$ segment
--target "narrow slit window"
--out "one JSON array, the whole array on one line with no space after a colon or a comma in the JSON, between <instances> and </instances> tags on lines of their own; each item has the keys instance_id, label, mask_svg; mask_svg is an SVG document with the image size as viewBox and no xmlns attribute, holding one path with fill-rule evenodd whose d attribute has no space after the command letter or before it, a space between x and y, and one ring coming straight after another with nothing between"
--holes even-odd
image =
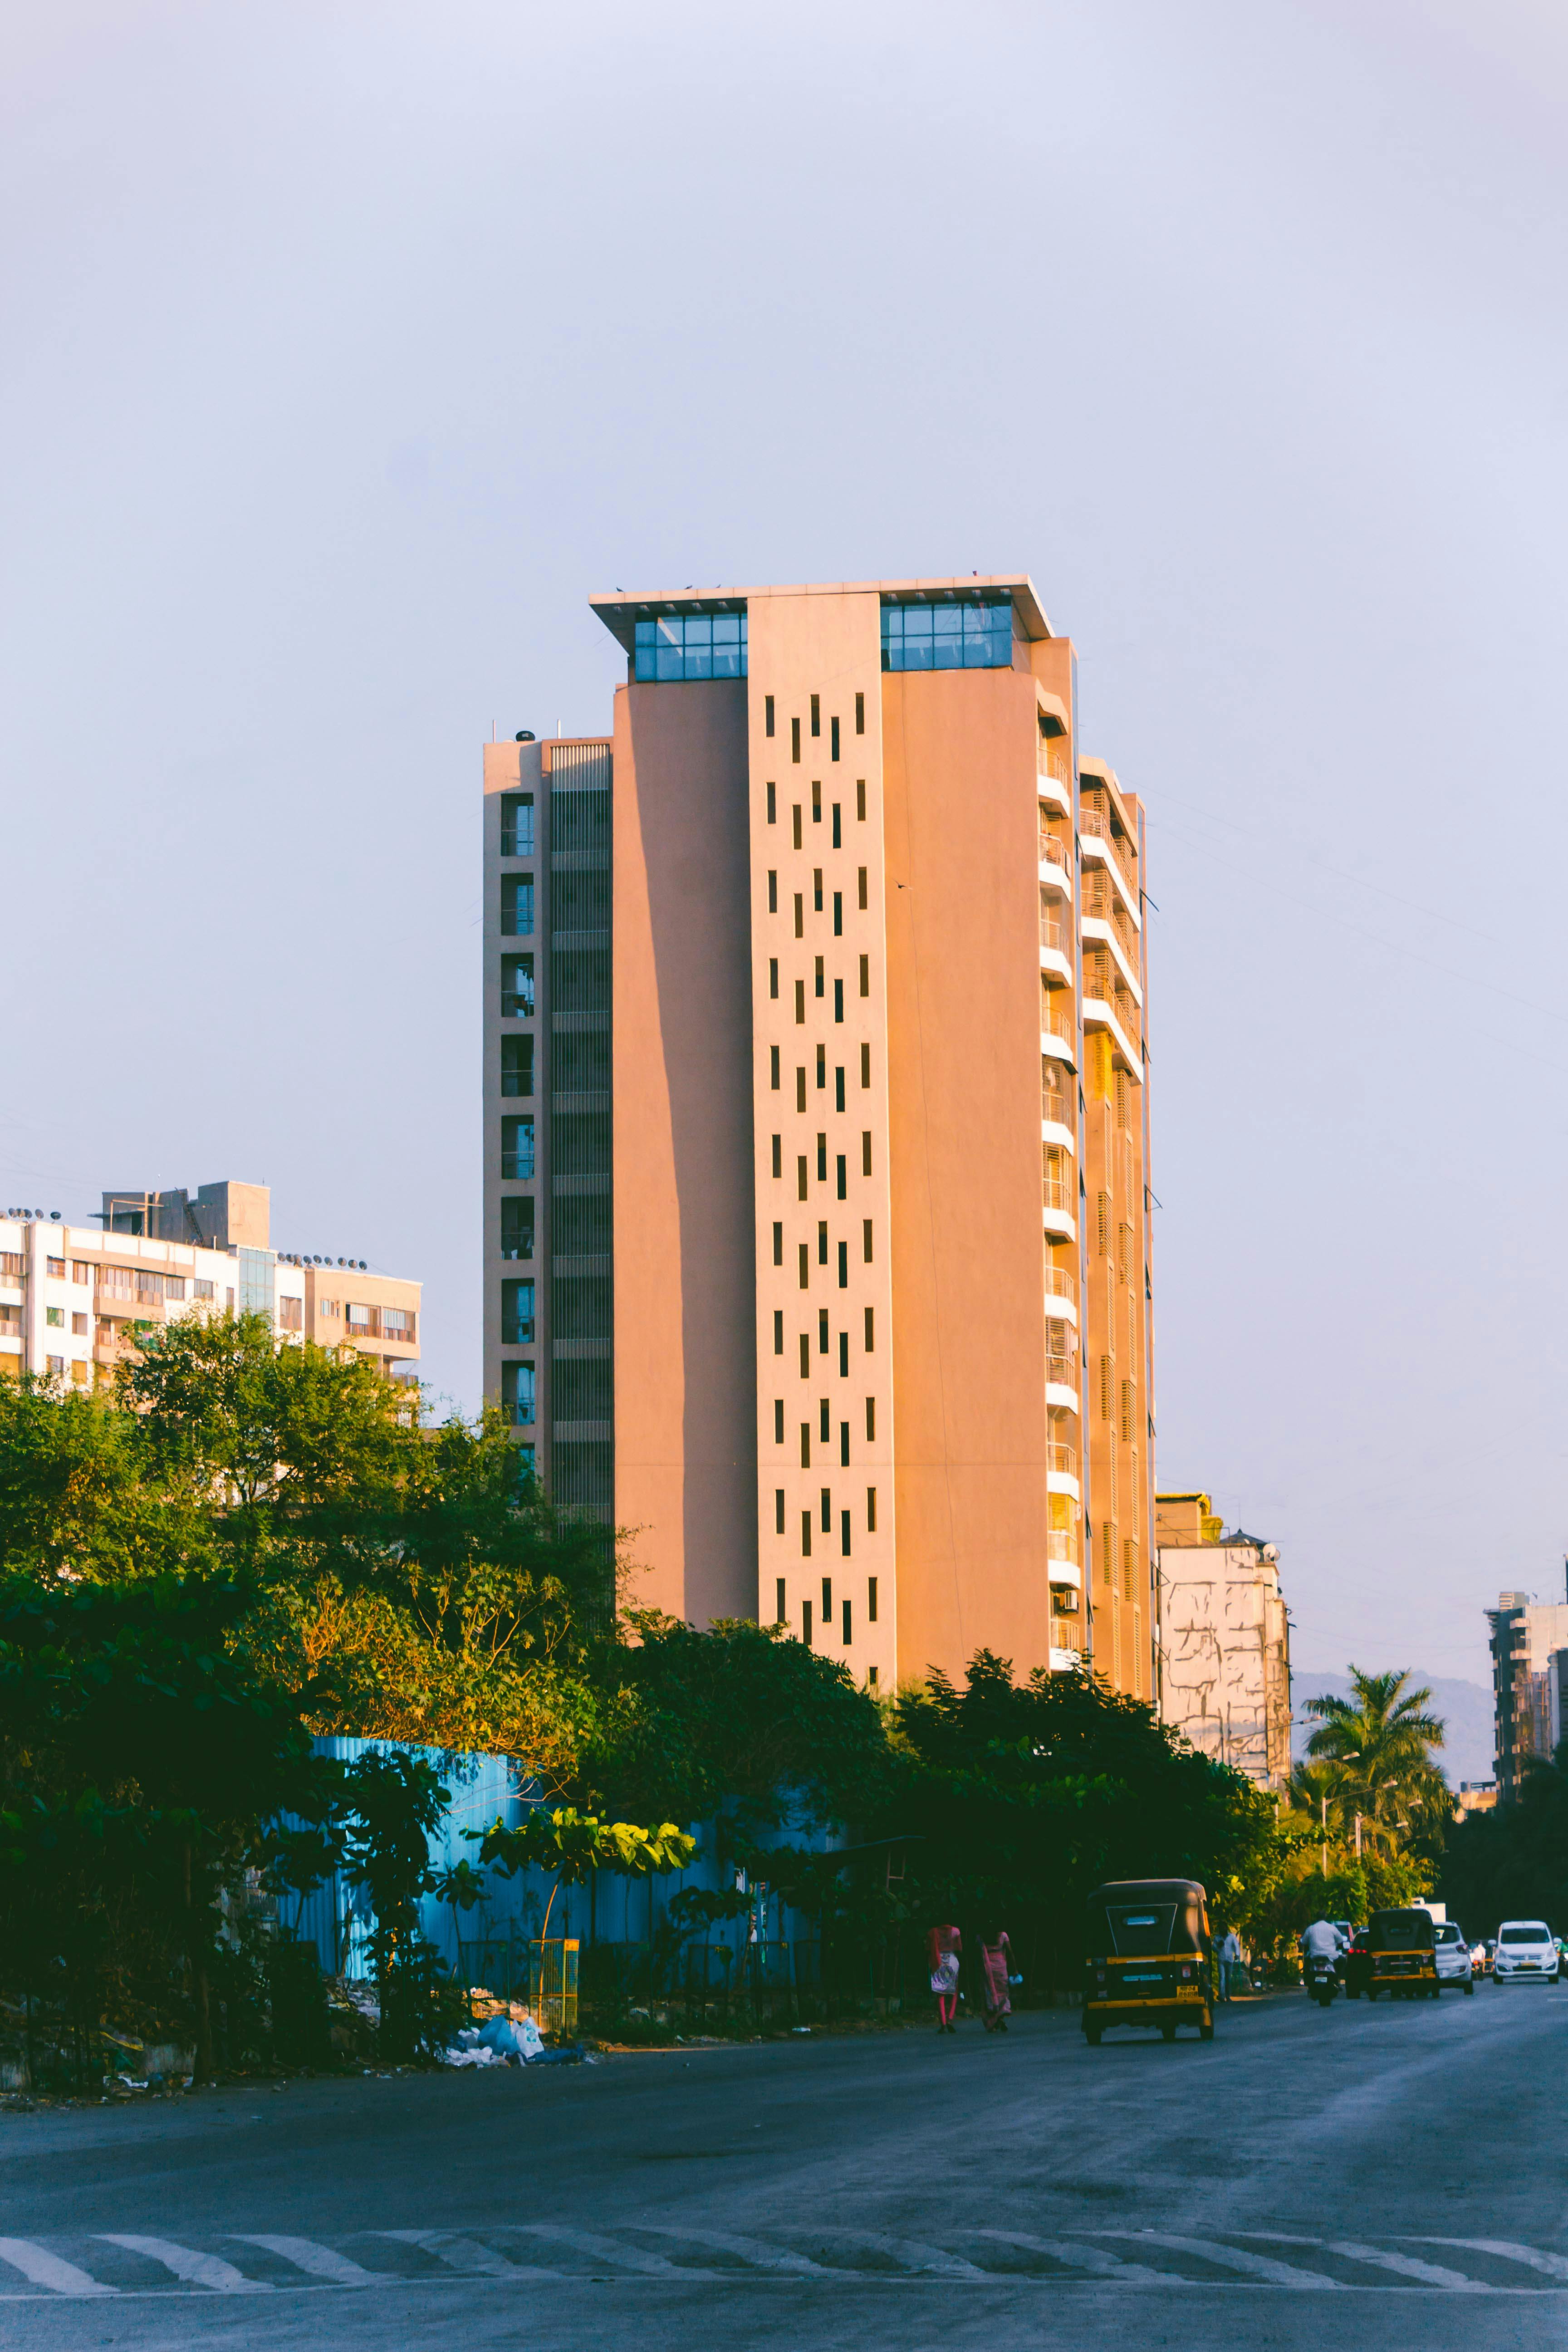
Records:
<instances>
[{"instance_id":1,"label":"narrow slit window","mask_svg":"<svg viewBox=\"0 0 1568 2352\"><path fill-rule=\"evenodd\" d=\"M801 732L799 717L791 718L792 762L798 763L801 756Z\"/></svg>"},{"instance_id":2,"label":"narrow slit window","mask_svg":"<svg viewBox=\"0 0 1568 2352\"><path fill-rule=\"evenodd\" d=\"M829 1355L831 1343L828 1309L825 1307L819 1309L818 1327L818 1352L823 1355Z\"/></svg>"},{"instance_id":3,"label":"narrow slit window","mask_svg":"<svg viewBox=\"0 0 1568 2352\"><path fill-rule=\"evenodd\" d=\"M806 1108L806 1072L805 1066L796 1066L796 1092L797 1112L804 1113Z\"/></svg>"},{"instance_id":4,"label":"narrow slit window","mask_svg":"<svg viewBox=\"0 0 1568 2352\"><path fill-rule=\"evenodd\" d=\"M797 979L795 983L795 1017L797 1024L804 1025L805 1019L805 997L804 979Z\"/></svg>"},{"instance_id":5,"label":"narrow slit window","mask_svg":"<svg viewBox=\"0 0 1568 2352\"><path fill-rule=\"evenodd\" d=\"M802 893L795 893L794 899L795 935L798 940L804 937L804 898Z\"/></svg>"},{"instance_id":6,"label":"narrow slit window","mask_svg":"<svg viewBox=\"0 0 1568 2352\"><path fill-rule=\"evenodd\" d=\"M802 811L801 805L797 803L792 805L792 831L793 845L797 851L803 846Z\"/></svg>"},{"instance_id":7,"label":"narrow slit window","mask_svg":"<svg viewBox=\"0 0 1568 2352\"><path fill-rule=\"evenodd\" d=\"M826 1448L831 1444L831 1410L829 1401L825 1398L819 1402L819 1435L821 1444Z\"/></svg>"},{"instance_id":8,"label":"narrow slit window","mask_svg":"<svg viewBox=\"0 0 1568 2352\"><path fill-rule=\"evenodd\" d=\"M773 1263L781 1267L784 1262L783 1222L774 1222L773 1231Z\"/></svg>"},{"instance_id":9,"label":"narrow slit window","mask_svg":"<svg viewBox=\"0 0 1568 2352\"><path fill-rule=\"evenodd\" d=\"M870 1306L867 1306L864 1310L864 1339L865 1349L868 1353L874 1351L874 1308Z\"/></svg>"},{"instance_id":10,"label":"narrow slit window","mask_svg":"<svg viewBox=\"0 0 1568 2352\"><path fill-rule=\"evenodd\" d=\"M838 717L833 716L830 721L830 736L831 743L830 757L833 761L837 761L840 757L840 722Z\"/></svg>"},{"instance_id":11,"label":"narrow slit window","mask_svg":"<svg viewBox=\"0 0 1568 2352\"><path fill-rule=\"evenodd\" d=\"M837 849L842 846L841 822L841 804L836 801L832 805L832 846Z\"/></svg>"},{"instance_id":12,"label":"narrow slit window","mask_svg":"<svg viewBox=\"0 0 1568 2352\"><path fill-rule=\"evenodd\" d=\"M819 1132L816 1139L817 1178L820 1182L826 1182L827 1178L827 1139L825 1132Z\"/></svg>"},{"instance_id":13,"label":"narrow slit window","mask_svg":"<svg viewBox=\"0 0 1568 2352\"><path fill-rule=\"evenodd\" d=\"M869 1088L871 1084L870 1046L868 1043L862 1043L860 1050L860 1082L862 1088Z\"/></svg>"},{"instance_id":14,"label":"narrow slit window","mask_svg":"<svg viewBox=\"0 0 1568 2352\"><path fill-rule=\"evenodd\" d=\"M784 1352L784 1318L782 1310L774 1310L773 1318L773 1345L775 1354L782 1356Z\"/></svg>"},{"instance_id":15,"label":"narrow slit window","mask_svg":"<svg viewBox=\"0 0 1568 2352\"><path fill-rule=\"evenodd\" d=\"M868 1443L875 1443L875 1433L876 1404L874 1398L867 1398L866 1402L866 1433Z\"/></svg>"},{"instance_id":16,"label":"narrow slit window","mask_svg":"<svg viewBox=\"0 0 1568 2352\"><path fill-rule=\"evenodd\" d=\"M782 1177L782 1137L776 1134L772 1137L772 1172L774 1179Z\"/></svg>"},{"instance_id":17,"label":"narrow slit window","mask_svg":"<svg viewBox=\"0 0 1568 2352\"><path fill-rule=\"evenodd\" d=\"M798 1245L798 1273L799 1286L803 1290L809 1287L809 1251L808 1244L803 1243Z\"/></svg>"},{"instance_id":18,"label":"narrow slit window","mask_svg":"<svg viewBox=\"0 0 1568 2352\"><path fill-rule=\"evenodd\" d=\"M844 983L841 978L836 978L834 983L835 1022L841 1024L844 1018Z\"/></svg>"},{"instance_id":19,"label":"narrow slit window","mask_svg":"<svg viewBox=\"0 0 1568 2352\"><path fill-rule=\"evenodd\" d=\"M824 909L824 891L823 868L813 869L813 895L814 911L820 913Z\"/></svg>"},{"instance_id":20,"label":"narrow slit window","mask_svg":"<svg viewBox=\"0 0 1568 2352\"><path fill-rule=\"evenodd\" d=\"M845 1289L848 1286L848 1274L847 1244L842 1241L837 1245L837 1274L838 1286Z\"/></svg>"},{"instance_id":21,"label":"narrow slit window","mask_svg":"<svg viewBox=\"0 0 1568 2352\"><path fill-rule=\"evenodd\" d=\"M841 1466L848 1466L850 1459L849 1446L850 1443L850 1424L846 1421L840 1423L840 1459Z\"/></svg>"},{"instance_id":22,"label":"narrow slit window","mask_svg":"<svg viewBox=\"0 0 1568 2352\"><path fill-rule=\"evenodd\" d=\"M828 1235L826 1221L818 1221L818 1262L825 1265L828 1263Z\"/></svg>"},{"instance_id":23,"label":"narrow slit window","mask_svg":"<svg viewBox=\"0 0 1568 2352\"><path fill-rule=\"evenodd\" d=\"M810 730L813 738L818 738L821 732L820 715L820 696L815 693L810 696Z\"/></svg>"},{"instance_id":24,"label":"narrow slit window","mask_svg":"<svg viewBox=\"0 0 1568 2352\"><path fill-rule=\"evenodd\" d=\"M777 958L770 958L769 962L769 994L771 999L776 1000L779 992L779 969Z\"/></svg>"},{"instance_id":25,"label":"narrow slit window","mask_svg":"<svg viewBox=\"0 0 1568 2352\"><path fill-rule=\"evenodd\" d=\"M872 1220L868 1218L863 1221L863 1249L864 1262L868 1265L873 1262L873 1230Z\"/></svg>"},{"instance_id":26,"label":"narrow slit window","mask_svg":"<svg viewBox=\"0 0 1568 2352\"><path fill-rule=\"evenodd\" d=\"M859 958L859 994L864 999L869 996L869 985L868 955L862 953Z\"/></svg>"},{"instance_id":27,"label":"narrow slit window","mask_svg":"<svg viewBox=\"0 0 1568 2352\"><path fill-rule=\"evenodd\" d=\"M816 1085L818 1089L826 1089L826 1045L819 1044L816 1048Z\"/></svg>"},{"instance_id":28,"label":"narrow slit window","mask_svg":"<svg viewBox=\"0 0 1568 2352\"><path fill-rule=\"evenodd\" d=\"M803 1201L808 1197L808 1161L806 1156L803 1154L797 1157L797 1197Z\"/></svg>"},{"instance_id":29,"label":"narrow slit window","mask_svg":"<svg viewBox=\"0 0 1568 2352\"><path fill-rule=\"evenodd\" d=\"M872 1173L872 1138L871 1131L863 1131L862 1139L862 1174L868 1178Z\"/></svg>"},{"instance_id":30,"label":"narrow slit window","mask_svg":"<svg viewBox=\"0 0 1568 2352\"><path fill-rule=\"evenodd\" d=\"M861 911L867 910L868 906L868 869L862 866L858 871L858 903Z\"/></svg>"},{"instance_id":31,"label":"narrow slit window","mask_svg":"<svg viewBox=\"0 0 1568 2352\"><path fill-rule=\"evenodd\" d=\"M800 1460L802 1467L809 1468L811 1462L811 1430L809 1423L802 1423L800 1426Z\"/></svg>"},{"instance_id":32,"label":"narrow slit window","mask_svg":"<svg viewBox=\"0 0 1568 2352\"><path fill-rule=\"evenodd\" d=\"M768 910L772 915L778 911L777 874L776 869L769 869L767 876Z\"/></svg>"},{"instance_id":33,"label":"narrow slit window","mask_svg":"<svg viewBox=\"0 0 1568 2352\"><path fill-rule=\"evenodd\" d=\"M877 1489L873 1486L867 1489L868 1532L877 1532ZM871 1612L875 1616L874 1606Z\"/></svg>"},{"instance_id":34,"label":"narrow slit window","mask_svg":"<svg viewBox=\"0 0 1568 2352\"><path fill-rule=\"evenodd\" d=\"M858 735L863 735L865 731L865 697L863 691L857 691L855 698L855 732Z\"/></svg>"},{"instance_id":35,"label":"narrow slit window","mask_svg":"<svg viewBox=\"0 0 1568 2352\"><path fill-rule=\"evenodd\" d=\"M812 821L817 824L822 821L822 790L820 781L814 781L812 784Z\"/></svg>"},{"instance_id":36,"label":"narrow slit window","mask_svg":"<svg viewBox=\"0 0 1568 2352\"><path fill-rule=\"evenodd\" d=\"M818 998L823 998L825 992L824 958L818 955L815 958L814 970L814 994Z\"/></svg>"},{"instance_id":37,"label":"narrow slit window","mask_svg":"<svg viewBox=\"0 0 1568 2352\"><path fill-rule=\"evenodd\" d=\"M771 1090L779 1090L781 1084L781 1048L774 1044L770 1049Z\"/></svg>"},{"instance_id":38,"label":"narrow slit window","mask_svg":"<svg viewBox=\"0 0 1568 2352\"><path fill-rule=\"evenodd\" d=\"M775 734L774 697L771 694L764 697L764 733L770 739Z\"/></svg>"},{"instance_id":39,"label":"narrow slit window","mask_svg":"<svg viewBox=\"0 0 1568 2352\"><path fill-rule=\"evenodd\" d=\"M836 1109L842 1114L846 1108L846 1073L843 1066L837 1066L835 1070L835 1095Z\"/></svg>"},{"instance_id":40,"label":"narrow slit window","mask_svg":"<svg viewBox=\"0 0 1568 2352\"><path fill-rule=\"evenodd\" d=\"M866 783L864 779L857 779L857 820L862 822L866 821Z\"/></svg>"},{"instance_id":41,"label":"narrow slit window","mask_svg":"<svg viewBox=\"0 0 1568 2352\"><path fill-rule=\"evenodd\" d=\"M775 1622L782 1625L787 1622L786 1606L786 1581L781 1578L775 1581ZM784 1490L776 1490L775 1499L776 1514L776 1532L782 1535L784 1531L785 1496Z\"/></svg>"},{"instance_id":42,"label":"narrow slit window","mask_svg":"<svg viewBox=\"0 0 1568 2352\"><path fill-rule=\"evenodd\" d=\"M839 1332L838 1349L838 1371L840 1377L847 1378L849 1370L848 1357L849 1344L849 1335L847 1328Z\"/></svg>"},{"instance_id":43,"label":"narrow slit window","mask_svg":"<svg viewBox=\"0 0 1568 2352\"><path fill-rule=\"evenodd\" d=\"M802 1333L799 1338L799 1365L800 1376L804 1379L810 1379L811 1360L809 1334Z\"/></svg>"},{"instance_id":44,"label":"narrow slit window","mask_svg":"<svg viewBox=\"0 0 1568 2352\"><path fill-rule=\"evenodd\" d=\"M765 785L766 800L766 822L770 824L776 823L776 784L770 781Z\"/></svg>"},{"instance_id":45,"label":"narrow slit window","mask_svg":"<svg viewBox=\"0 0 1568 2352\"><path fill-rule=\"evenodd\" d=\"M784 1404L782 1400L775 1400L773 1407L774 1442L780 1444L784 1444Z\"/></svg>"},{"instance_id":46,"label":"narrow slit window","mask_svg":"<svg viewBox=\"0 0 1568 2352\"><path fill-rule=\"evenodd\" d=\"M850 1600L845 1599L841 1604L842 1641L844 1647L852 1646L852 1612ZM850 1515L846 1511L842 1516L841 1540L841 1550L844 1556L848 1556L850 1551Z\"/></svg>"},{"instance_id":47,"label":"narrow slit window","mask_svg":"<svg viewBox=\"0 0 1568 2352\"><path fill-rule=\"evenodd\" d=\"M847 1155L837 1154L836 1164L837 1188L837 1197L841 1200L847 1199Z\"/></svg>"},{"instance_id":48,"label":"narrow slit window","mask_svg":"<svg viewBox=\"0 0 1568 2352\"><path fill-rule=\"evenodd\" d=\"M812 1603L807 1601L803 1603L803 1638L805 1646L810 1647L813 1643L813 1615ZM803 1552L807 1558L810 1554L810 1514L805 1512L803 1516Z\"/></svg>"},{"instance_id":49,"label":"narrow slit window","mask_svg":"<svg viewBox=\"0 0 1568 2352\"><path fill-rule=\"evenodd\" d=\"M843 896L841 891L834 891L832 907L834 937L842 937L843 926Z\"/></svg>"},{"instance_id":50,"label":"narrow slit window","mask_svg":"<svg viewBox=\"0 0 1568 2352\"><path fill-rule=\"evenodd\" d=\"M870 1577L868 1580L868 1622L878 1622L878 1580ZM874 1528L874 1489L868 1491L872 1527Z\"/></svg>"}]
</instances>

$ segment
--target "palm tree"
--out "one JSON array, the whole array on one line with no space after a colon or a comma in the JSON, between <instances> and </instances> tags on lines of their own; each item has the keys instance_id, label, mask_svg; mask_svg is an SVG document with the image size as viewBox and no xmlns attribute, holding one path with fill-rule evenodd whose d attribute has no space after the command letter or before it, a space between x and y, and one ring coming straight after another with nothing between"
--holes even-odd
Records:
<instances>
[{"instance_id":1,"label":"palm tree","mask_svg":"<svg viewBox=\"0 0 1568 2352\"><path fill-rule=\"evenodd\" d=\"M1364 1834L1389 1849L1396 1843L1395 1829L1418 1824L1423 1819L1446 1820L1453 1805L1446 1780L1433 1755L1446 1741L1443 1720L1423 1711L1432 1697L1429 1688L1407 1689L1408 1671L1367 1675L1352 1665L1352 1696L1324 1696L1306 1701L1307 1711L1318 1723L1306 1746L1309 1758L1331 1776L1331 1785L1342 1813L1360 1815Z\"/></svg>"}]
</instances>

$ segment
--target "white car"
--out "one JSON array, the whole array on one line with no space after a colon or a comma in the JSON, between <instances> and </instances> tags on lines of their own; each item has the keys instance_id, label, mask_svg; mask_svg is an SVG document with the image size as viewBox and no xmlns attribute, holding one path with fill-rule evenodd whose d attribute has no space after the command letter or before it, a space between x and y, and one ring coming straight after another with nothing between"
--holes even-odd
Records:
<instances>
[{"instance_id":1,"label":"white car","mask_svg":"<svg viewBox=\"0 0 1568 2352\"><path fill-rule=\"evenodd\" d=\"M1538 1919L1505 1920L1499 1927L1493 1977L1498 1985L1508 1983L1558 1982L1560 1960L1556 1944L1545 1923Z\"/></svg>"},{"instance_id":2,"label":"white car","mask_svg":"<svg viewBox=\"0 0 1568 2352\"><path fill-rule=\"evenodd\" d=\"M1470 1948L1459 1927L1455 1922L1438 1923L1435 1928L1435 1958L1439 1987L1458 1984L1467 1996L1474 1993L1474 1969Z\"/></svg>"}]
</instances>

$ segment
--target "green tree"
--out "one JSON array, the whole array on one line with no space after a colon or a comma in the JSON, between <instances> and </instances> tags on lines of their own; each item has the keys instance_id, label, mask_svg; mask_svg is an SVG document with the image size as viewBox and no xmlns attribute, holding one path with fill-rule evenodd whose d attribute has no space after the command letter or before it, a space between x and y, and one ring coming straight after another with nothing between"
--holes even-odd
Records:
<instances>
[{"instance_id":1,"label":"green tree","mask_svg":"<svg viewBox=\"0 0 1568 2352\"><path fill-rule=\"evenodd\" d=\"M666 1874L688 1867L696 1850L696 1839L668 1821L651 1830L624 1822L605 1822L570 1807L551 1810L542 1807L531 1811L521 1824L509 1827L498 1820L487 1832L467 1832L464 1835L481 1838L480 1861L510 1875L531 1865L552 1874L554 1881L540 1934L546 1937L553 1902L562 1886L581 1885L592 1872L605 1870L632 1878Z\"/></svg>"},{"instance_id":2,"label":"green tree","mask_svg":"<svg viewBox=\"0 0 1568 2352\"><path fill-rule=\"evenodd\" d=\"M1409 1672L1393 1670L1373 1675L1351 1666L1352 1696L1309 1698L1306 1709L1317 1723L1307 1743L1307 1756L1319 1776L1302 1786L1303 1796L1330 1796L1343 1825L1342 1835L1353 1844L1354 1817L1361 1816L1362 1848L1392 1859L1410 1837L1441 1829L1451 1814L1452 1798L1434 1755L1445 1743L1443 1721L1425 1711L1432 1696L1429 1688L1409 1689Z\"/></svg>"}]
</instances>

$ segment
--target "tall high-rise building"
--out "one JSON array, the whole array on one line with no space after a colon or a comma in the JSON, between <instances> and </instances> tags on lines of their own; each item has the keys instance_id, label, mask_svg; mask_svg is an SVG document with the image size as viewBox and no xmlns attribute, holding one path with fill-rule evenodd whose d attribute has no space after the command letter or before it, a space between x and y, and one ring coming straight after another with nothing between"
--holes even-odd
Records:
<instances>
[{"instance_id":1,"label":"tall high-rise building","mask_svg":"<svg viewBox=\"0 0 1568 2352\"><path fill-rule=\"evenodd\" d=\"M1152 1465L1142 809L1107 765L1079 755L1073 646L1054 634L1026 576L595 597L592 606L628 656L607 736L490 745L485 752L485 1374L554 1495L625 1529L641 1600L701 1623L729 1614L784 1622L881 1688L934 1664L956 1675L983 1645L1031 1670L1092 1661L1121 1689L1153 1696Z\"/></svg>"}]
</instances>

